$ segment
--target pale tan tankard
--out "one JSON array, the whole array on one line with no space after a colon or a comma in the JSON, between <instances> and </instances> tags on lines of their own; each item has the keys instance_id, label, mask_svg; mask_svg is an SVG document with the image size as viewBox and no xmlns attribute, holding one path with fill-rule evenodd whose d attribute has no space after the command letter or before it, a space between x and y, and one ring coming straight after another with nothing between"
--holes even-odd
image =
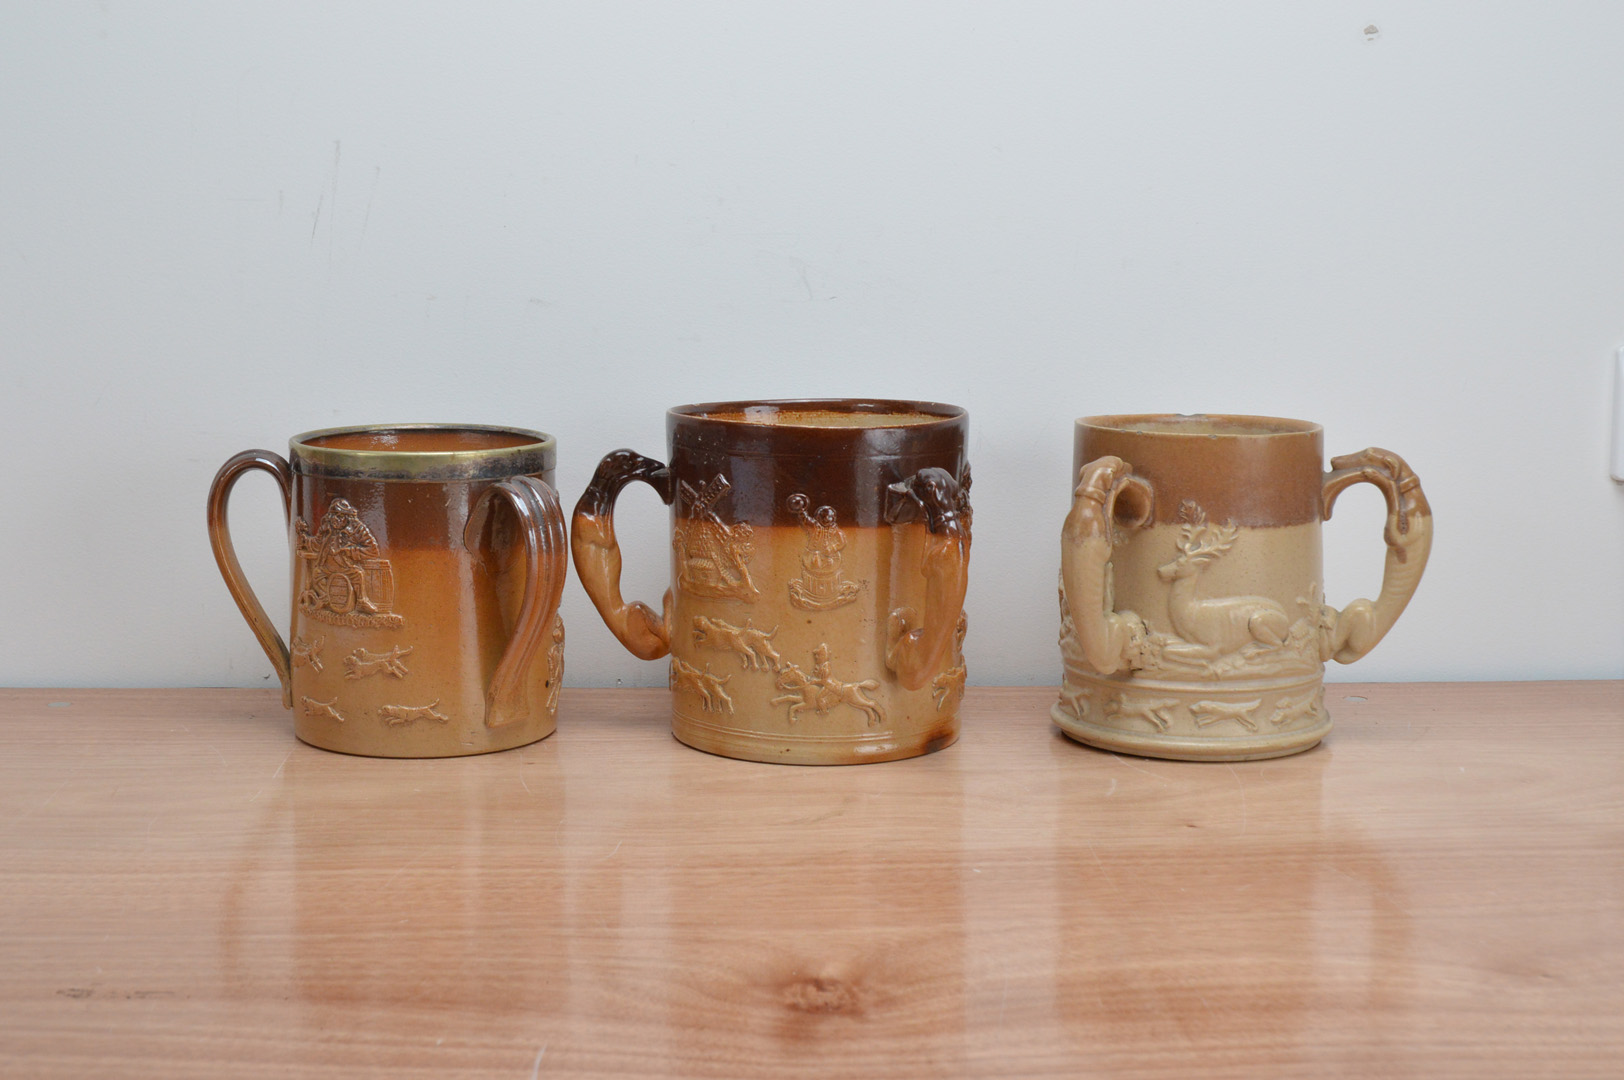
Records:
<instances>
[{"instance_id":1,"label":"pale tan tankard","mask_svg":"<svg viewBox=\"0 0 1624 1080\"><path fill-rule=\"evenodd\" d=\"M528 744L553 733L563 670L563 625L556 615L567 570L563 512L552 484L556 447L551 436L529 430L468 425L402 425L314 431L293 437L287 459L267 450L248 450L226 461L213 482L207 511L211 542L227 586L272 662L300 740L326 749L375 757L433 757L475 754ZM237 480L251 468L270 472L281 488L289 525L292 576L290 649L245 580L227 532L226 503Z\"/></svg>"},{"instance_id":2,"label":"pale tan tankard","mask_svg":"<svg viewBox=\"0 0 1624 1080\"><path fill-rule=\"evenodd\" d=\"M1093 746L1141 755L1188 760L1241 760L1288 755L1315 746L1332 728L1322 685L1325 660L1351 663L1368 653L1387 633L1409 602L1427 563L1432 534L1431 512L1417 477L1397 454L1374 448L1331 460L1331 471L1323 472L1322 429L1316 423L1267 417L1204 415L1095 416L1077 421L1074 466L1077 484L1062 536L1061 635L1065 680L1051 717L1068 736ZM1321 529L1339 493L1358 481L1377 485L1387 501L1385 572L1379 596L1337 610L1324 604Z\"/></svg>"}]
</instances>

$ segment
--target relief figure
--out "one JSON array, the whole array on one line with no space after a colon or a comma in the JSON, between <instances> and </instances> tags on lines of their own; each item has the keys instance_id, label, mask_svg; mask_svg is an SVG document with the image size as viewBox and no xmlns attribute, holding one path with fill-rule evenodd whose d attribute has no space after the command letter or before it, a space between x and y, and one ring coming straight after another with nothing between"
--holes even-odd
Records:
<instances>
[{"instance_id":1,"label":"relief figure","mask_svg":"<svg viewBox=\"0 0 1624 1080\"><path fill-rule=\"evenodd\" d=\"M435 710L440 699L436 699L428 705L419 707L391 705L384 705L379 708L379 719L391 726L403 726L419 720L431 720L441 724L447 723L450 717Z\"/></svg>"},{"instance_id":2,"label":"relief figure","mask_svg":"<svg viewBox=\"0 0 1624 1080\"><path fill-rule=\"evenodd\" d=\"M380 674L386 674L397 679L404 678L409 672L403 660L413 652L412 646L402 647L396 644L386 653L373 653L364 648L359 647L343 659L346 670L346 679L354 680Z\"/></svg>"},{"instance_id":3,"label":"relief figure","mask_svg":"<svg viewBox=\"0 0 1624 1080\"><path fill-rule=\"evenodd\" d=\"M806 548L801 558L802 576L787 583L792 604L805 610L824 611L838 608L855 600L863 587L858 583L841 577L842 552L847 542L845 534L837 525L835 508L827 505L818 507L814 513L809 513L810 500L803 494L793 494L787 501L788 509L797 516L806 538Z\"/></svg>"},{"instance_id":4,"label":"relief figure","mask_svg":"<svg viewBox=\"0 0 1624 1080\"><path fill-rule=\"evenodd\" d=\"M1105 716L1112 721L1120 721L1126 719L1140 719L1149 723L1159 732L1168 732L1173 718L1172 711L1182 703L1175 698L1142 699L1119 692L1111 697L1105 707Z\"/></svg>"},{"instance_id":5,"label":"relief figure","mask_svg":"<svg viewBox=\"0 0 1624 1080\"><path fill-rule=\"evenodd\" d=\"M688 691L698 696L701 707L706 711L720 711L732 715L735 705L723 686L732 676L719 677L712 673L708 665L702 670L672 655L670 662L669 675L669 687L676 692Z\"/></svg>"},{"instance_id":6,"label":"relief figure","mask_svg":"<svg viewBox=\"0 0 1624 1080\"><path fill-rule=\"evenodd\" d=\"M1250 731L1255 732L1259 729L1251 714L1262 705L1262 698L1251 701L1239 703L1206 700L1194 702L1190 707L1191 717L1199 729L1227 720L1234 720Z\"/></svg>"},{"instance_id":7,"label":"relief figure","mask_svg":"<svg viewBox=\"0 0 1624 1080\"><path fill-rule=\"evenodd\" d=\"M1289 696L1278 699L1276 706L1269 719L1274 726L1279 728L1301 719L1318 717L1323 710L1324 688L1320 687L1295 701Z\"/></svg>"},{"instance_id":8,"label":"relief figure","mask_svg":"<svg viewBox=\"0 0 1624 1080\"><path fill-rule=\"evenodd\" d=\"M307 696L302 696L301 701L306 716L330 719L343 724L347 719L336 709L336 697L330 701L324 702L315 700Z\"/></svg>"},{"instance_id":9,"label":"relief figure","mask_svg":"<svg viewBox=\"0 0 1624 1080\"><path fill-rule=\"evenodd\" d=\"M1060 704L1079 721L1088 721L1092 706L1093 691L1090 687L1073 685L1068 681L1063 683L1060 692Z\"/></svg>"},{"instance_id":10,"label":"relief figure","mask_svg":"<svg viewBox=\"0 0 1624 1080\"><path fill-rule=\"evenodd\" d=\"M296 599L300 610L321 621L338 625L396 628L404 626L404 617L392 611L394 584L390 562L381 558L377 541L348 500L338 498L329 505L313 535L303 518L295 522L295 550L306 571L306 585Z\"/></svg>"},{"instance_id":11,"label":"relief figure","mask_svg":"<svg viewBox=\"0 0 1624 1080\"><path fill-rule=\"evenodd\" d=\"M932 682L934 700L938 711L943 711L951 706L955 707L962 701L966 686L967 676L967 667L962 663L937 675Z\"/></svg>"},{"instance_id":12,"label":"relief figure","mask_svg":"<svg viewBox=\"0 0 1624 1080\"><path fill-rule=\"evenodd\" d=\"M884 709L864 693L877 691L881 684L872 678L853 683L844 682L832 676L830 647L821 643L814 649L812 671L810 675L793 663L785 664L776 677L776 686L788 694L771 699L770 705L788 704L790 723L794 723L801 711L810 708L818 715L825 715L837 706L847 705L865 714L869 726L876 726L884 721Z\"/></svg>"},{"instance_id":13,"label":"relief figure","mask_svg":"<svg viewBox=\"0 0 1624 1080\"><path fill-rule=\"evenodd\" d=\"M748 564L754 552L752 527L744 522L728 525L713 507L731 488L726 476L718 475L697 490L679 480L679 516L684 503L688 508L688 518L679 517L673 529L673 546L679 561L678 586L696 596L752 602L760 596L751 579Z\"/></svg>"},{"instance_id":14,"label":"relief figure","mask_svg":"<svg viewBox=\"0 0 1624 1080\"><path fill-rule=\"evenodd\" d=\"M967 634L967 615L961 611L956 625L952 658L955 665L940 673L932 679L933 697L939 712L951 707L956 708L962 702L967 682L967 669L963 651L963 647Z\"/></svg>"},{"instance_id":15,"label":"relief figure","mask_svg":"<svg viewBox=\"0 0 1624 1080\"><path fill-rule=\"evenodd\" d=\"M778 670L783 662L781 656L774 647L771 640L778 631L777 626L770 631L763 631L753 627L750 620L746 619L742 627L702 615L695 615L693 619L693 639L697 646L734 652L739 658L742 666L749 670Z\"/></svg>"},{"instance_id":16,"label":"relief figure","mask_svg":"<svg viewBox=\"0 0 1624 1080\"><path fill-rule=\"evenodd\" d=\"M548 663L548 678L544 710L548 715L556 716L559 698L563 684L564 662L565 628L561 616L555 616L550 645L547 653Z\"/></svg>"},{"instance_id":17,"label":"relief figure","mask_svg":"<svg viewBox=\"0 0 1624 1080\"><path fill-rule=\"evenodd\" d=\"M309 666L314 673L319 673L324 669L320 654L325 639L319 636L308 642L299 636L294 634L291 643L291 658L293 667Z\"/></svg>"}]
</instances>

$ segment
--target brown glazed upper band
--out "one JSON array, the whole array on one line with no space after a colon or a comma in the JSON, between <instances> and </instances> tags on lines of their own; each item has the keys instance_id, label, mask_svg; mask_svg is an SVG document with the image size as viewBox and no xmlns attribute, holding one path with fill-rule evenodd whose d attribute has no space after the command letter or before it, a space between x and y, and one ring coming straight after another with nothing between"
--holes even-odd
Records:
<instances>
[{"instance_id":1,"label":"brown glazed upper band","mask_svg":"<svg viewBox=\"0 0 1624 1080\"><path fill-rule=\"evenodd\" d=\"M694 516L693 496L704 497L718 475L727 479L727 519L762 525L797 525L804 511L790 508L789 496L804 495L807 508L832 507L840 524L870 527L885 524L888 486L906 480L922 469L936 467L962 480L969 421L967 411L957 406L921 401L881 399L787 399L706 403L671 408L666 417L677 516ZM685 499L682 484L693 494Z\"/></svg>"},{"instance_id":2,"label":"brown glazed upper band","mask_svg":"<svg viewBox=\"0 0 1624 1080\"><path fill-rule=\"evenodd\" d=\"M1194 499L1212 521L1255 527L1304 524L1321 520L1323 430L1317 423L1283 418L1210 414L1154 414L1087 417L1077 420L1073 477L1082 466L1105 455L1125 460L1136 475L1148 481L1154 492L1154 523L1179 524L1182 500Z\"/></svg>"},{"instance_id":3,"label":"brown glazed upper band","mask_svg":"<svg viewBox=\"0 0 1624 1080\"><path fill-rule=\"evenodd\" d=\"M442 482L496 479L545 473L555 468L556 443L552 436L529 429L467 424L406 424L333 428L302 433L290 439L290 462L294 471L303 475L388 481Z\"/></svg>"}]
</instances>

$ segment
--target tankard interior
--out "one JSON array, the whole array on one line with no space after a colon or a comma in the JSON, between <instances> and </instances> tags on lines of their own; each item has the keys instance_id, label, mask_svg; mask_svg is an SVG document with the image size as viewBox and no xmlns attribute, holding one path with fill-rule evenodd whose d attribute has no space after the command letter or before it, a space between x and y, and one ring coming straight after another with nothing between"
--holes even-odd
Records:
<instances>
[{"instance_id":1,"label":"tankard interior","mask_svg":"<svg viewBox=\"0 0 1624 1080\"><path fill-rule=\"evenodd\" d=\"M920 401L852 399L809 399L793 400L743 401L689 405L671 411L679 415L733 424L815 428L868 428L922 425L961 417L964 411L956 407Z\"/></svg>"},{"instance_id":2,"label":"tankard interior","mask_svg":"<svg viewBox=\"0 0 1624 1080\"><path fill-rule=\"evenodd\" d=\"M1198 437L1272 436L1309 434L1320 430L1320 425L1308 421L1262 416L1196 413L1192 414L1108 415L1081 418L1078 422L1083 427L1137 434L1151 434Z\"/></svg>"},{"instance_id":3,"label":"tankard interior","mask_svg":"<svg viewBox=\"0 0 1624 1080\"><path fill-rule=\"evenodd\" d=\"M365 452L443 453L488 450L524 446L545 440L536 433L510 429L467 427L425 427L388 427L342 430L302 437L300 441L306 446Z\"/></svg>"}]
</instances>

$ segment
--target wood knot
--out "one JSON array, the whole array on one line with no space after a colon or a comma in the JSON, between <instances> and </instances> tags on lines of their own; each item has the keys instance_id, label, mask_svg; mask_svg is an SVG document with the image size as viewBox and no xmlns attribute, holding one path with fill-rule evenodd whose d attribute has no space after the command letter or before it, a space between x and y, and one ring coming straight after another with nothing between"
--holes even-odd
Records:
<instances>
[{"instance_id":1,"label":"wood knot","mask_svg":"<svg viewBox=\"0 0 1624 1080\"><path fill-rule=\"evenodd\" d=\"M796 1011L813 1014L861 1015L861 1001L857 988L839 979L824 977L810 977L794 981L787 985L784 992L784 1002L787 1007Z\"/></svg>"}]
</instances>

